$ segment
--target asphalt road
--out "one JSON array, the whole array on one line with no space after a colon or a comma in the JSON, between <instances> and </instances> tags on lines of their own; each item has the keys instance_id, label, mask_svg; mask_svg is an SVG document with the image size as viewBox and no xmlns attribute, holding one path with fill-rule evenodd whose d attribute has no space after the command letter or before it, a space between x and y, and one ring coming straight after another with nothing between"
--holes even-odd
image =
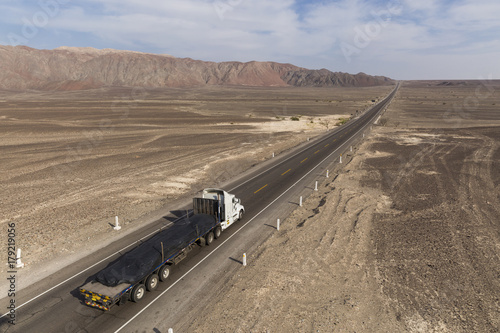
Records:
<instances>
[{"instance_id":1,"label":"asphalt road","mask_svg":"<svg viewBox=\"0 0 500 333\"><path fill-rule=\"evenodd\" d=\"M70 266L23 290L16 298L16 325L9 324L6 315L0 319L0 332L166 332L169 326L180 332L189 319L185 316L197 307L210 305L210 299L231 275L242 269L241 256L246 251L250 263L252 251L275 231L276 218L284 218L297 206L300 195L306 195L313 190L315 181L325 177L325 170L334 163L338 163L339 155L348 150L348 146L361 138L365 130L393 98L397 88L370 110L342 126L291 151L266 162L261 166L251 170L232 183L223 187L241 199L246 209L244 219L225 231L222 236L210 246L200 247L192 251L187 259L178 265L166 283L161 283L157 290L147 294L140 303L129 302L105 312L84 305L78 291L81 286L91 279L100 270L132 247L140 238L149 236L160 228L169 226L171 218L162 218L137 232L127 236L95 254L85 258ZM1 304L6 304L4 298Z\"/></svg>"}]
</instances>

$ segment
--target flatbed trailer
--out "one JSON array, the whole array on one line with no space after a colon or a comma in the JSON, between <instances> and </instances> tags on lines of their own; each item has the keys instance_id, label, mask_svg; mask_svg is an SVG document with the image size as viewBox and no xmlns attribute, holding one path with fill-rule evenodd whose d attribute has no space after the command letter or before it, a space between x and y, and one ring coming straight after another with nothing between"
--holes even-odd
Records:
<instances>
[{"instance_id":1,"label":"flatbed trailer","mask_svg":"<svg viewBox=\"0 0 500 333\"><path fill-rule=\"evenodd\" d=\"M196 246L210 244L221 235L221 232L231 224L241 219L244 209L240 201L230 194L220 189L205 189L202 194L202 198L193 198L193 206L194 216L186 217L168 229L161 231L122 256L117 260L96 274L95 278L81 287L80 292L83 296L86 305L107 311L116 304L123 304L130 300L134 302L140 301L144 296L146 291L152 291L156 289L160 281L166 281L170 274L172 268L187 257L188 253Z\"/></svg>"}]
</instances>

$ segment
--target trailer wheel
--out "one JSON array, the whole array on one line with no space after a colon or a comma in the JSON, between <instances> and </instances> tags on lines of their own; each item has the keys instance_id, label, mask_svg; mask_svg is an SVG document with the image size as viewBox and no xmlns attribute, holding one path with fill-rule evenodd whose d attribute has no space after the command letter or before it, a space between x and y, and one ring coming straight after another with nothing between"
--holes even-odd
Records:
<instances>
[{"instance_id":1,"label":"trailer wheel","mask_svg":"<svg viewBox=\"0 0 500 333\"><path fill-rule=\"evenodd\" d=\"M159 281L159 278L157 274L151 274L146 280L146 287L147 291L152 291L156 289L158 285Z\"/></svg>"},{"instance_id":2,"label":"trailer wheel","mask_svg":"<svg viewBox=\"0 0 500 333\"><path fill-rule=\"evenodd\" d=\"M159 271L159 278L162 282L166 281L170 274L170 265L165 265L161 267Z\"/></svg>"},{"instance_id":3,"label":"trailer wheel","mask_svg":"<svg viewBox=\"0 0 500 333\"><path fill-rule=\"evenodd\" d=\"M205 237L206 241L206 244L209 245L214 241L214 234L213 232L209 232Z\"/></svg>"},{"instance_id":4,"label":"trailer wheel","mask_svg":"<svg viewBox=\"0 0 500 333\"><path fill-rule=\"evenodd\" d=\"M217 227L214 231L214 235L215 239L218 239L221 235L222 231L221 227Z\"/></svg>"},{"instance_id":5,"label":"trailer wheel","mask_svg":"<svg viewBox=\"0 0 500 333\"><path fill-rule=\"evenodd\" d=\"M137 284L132 290L131 296L131 300L134 302L138 302L143 298L146 291L146 289L144 285L142 284Z\"/></svg>"},{"instance_id":6,"label":"trailer wheel","mask_svg":"<svg viewBox=\"0 0 500 333\"><path fill-rule=\"evenodd\" d=\"M242 220L243 216L243 210L240 210L238 219L239 221Z\"/></svg>"}]
</instances>

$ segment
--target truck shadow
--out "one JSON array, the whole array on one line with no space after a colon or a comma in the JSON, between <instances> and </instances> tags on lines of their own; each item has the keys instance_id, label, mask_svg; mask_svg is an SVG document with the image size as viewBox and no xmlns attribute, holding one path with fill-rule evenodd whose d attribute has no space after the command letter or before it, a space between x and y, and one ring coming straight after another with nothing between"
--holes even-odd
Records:
<instances>
[{"instance_id":1,"label":"truck shadow","mask_svg":"<svg viewBox=\"0 0 500 333\"><path fill-rule=\"evenodd\" d=\"M13 314L11 318L10 314L4 317L0 318L0 331L2 332L6 332L8 331L10 327L15 327L13 326L17 323L17 319L15 314Z\"/></svg>"},{"instance_id":2,"label":"truck shadow","mask_svg":"<svg viewBox=\"0 0 500 333\"><path fill-rule=\"evenodd\" d=\"M172 222L174 223L185 217L194 215L192 210L172 210L174 211L170 211L168 215L162 217L167 221Z\"/></svg>"},{"instance_id":3,"label":"truck shadow","mask_svg":"<svg viewBox=\"0 0 500 333\"><path fill-rule=\"evenodd\" d=\"M85 298L84 297L80 292L80 287L73 289L70 293L74 298L78 299L79 303L83 306L86 306L85 302Z\"/></svg>"}]
</instances>

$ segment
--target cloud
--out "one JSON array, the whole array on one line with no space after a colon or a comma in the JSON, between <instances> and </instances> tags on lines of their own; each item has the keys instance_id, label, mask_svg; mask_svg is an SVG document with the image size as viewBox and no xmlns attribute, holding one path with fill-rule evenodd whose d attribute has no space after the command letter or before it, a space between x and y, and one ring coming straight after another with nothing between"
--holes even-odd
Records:
<instances>
[{"instance_id":1,"label":"cloud","mask_svg":"<svg viewBox=\"0 0 500 333\"><path fill-rule=\"evenodd\" d=\"M498 16L500 13L500 3L497 1L490 1L486 0L480 1L473 1L467 0L449 9L450 17L457 28L464 30L472 28L481 29L488 29L500 27L500 23Z\"/></svg>"},{"instance_id":2,"label":"cloud","mask_svg":"<svg viewBox=\"0 0 500 333\"><path fill-rule=\"evenodd\" d=\"M46 48L51 35L53 48L63 41L74 46L99 46L169 54L176 56L218 61L235 60L243 61L268 60L293 63L304 67L356 72L361 71L405 78L420 75L421 70L413 70L433 61L441 63L443 58L467 55L469 59L490 59L489 54L500 53L499 39L500 21L496 18L500 10L500 3L493 0L422 0L418 1L408 0L330 0L320 1L298 0L115 0L83 0L76 2L64 0L58 13L43 27L44 39L39 35L28 41L32 46L43 40ZM41 8L32 3L28 5L9 0L0 6L2 18L0 27L21 31L24 20L31 18ZM452 75L451 66L444 66L441 76ZM392 59L399 64L392 69L385 59ZM351 54L347 58L345 48L350 46Z\"/></svg>"},{"instance_id":3,"label":"cloud","mask_svg":"<svg viewBox=\"0 0 500 333\"><path fill-rule=\"evenodd\" d=\"M117 1L106 1L101 11L90 12L83 6L69 8L54 22L54 26L61 29L90 33L104 39L129 46L135 45L161 49L178 56L198 57L212 53L211 59L228 60L233 58L235 54L245 56L243 60L285 58L293 56L313 56L330 48L335 40L328 31L300 22L299 15L292 9L294 2L289 0L280 0L271 2L262 0L250 0L219 2L192 1L167 1L158 6L156 1L139 2L135 0ZM99 6L98 2L91 1L95 6Z\"/></svg>"}]
</instances>

